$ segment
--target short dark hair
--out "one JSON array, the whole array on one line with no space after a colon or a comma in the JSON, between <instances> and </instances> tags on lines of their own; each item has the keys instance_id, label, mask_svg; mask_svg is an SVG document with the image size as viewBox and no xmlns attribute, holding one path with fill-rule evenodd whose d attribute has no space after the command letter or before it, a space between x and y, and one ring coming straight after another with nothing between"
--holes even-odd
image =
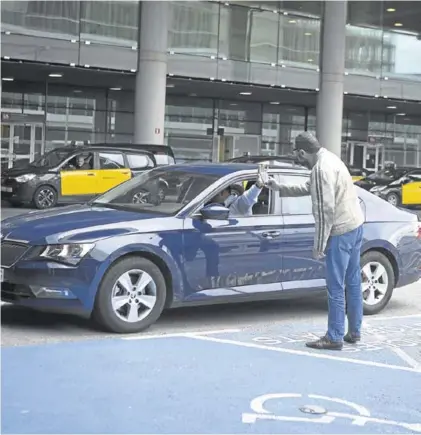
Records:
<instances>
[{"instance_id":1,"label":"short dark hair","mask_svg":"<svg viewBox=\"0 0 421 435\"><path fill-rule=\"evenodd\" d=\"M308 153L313 154L317 153L320 150L321 146L319 142L315 136L309 132L306 131L299 134L295 139L295 150L300 151L298 150L302 150Z\"/></svg>"}]
</instances>

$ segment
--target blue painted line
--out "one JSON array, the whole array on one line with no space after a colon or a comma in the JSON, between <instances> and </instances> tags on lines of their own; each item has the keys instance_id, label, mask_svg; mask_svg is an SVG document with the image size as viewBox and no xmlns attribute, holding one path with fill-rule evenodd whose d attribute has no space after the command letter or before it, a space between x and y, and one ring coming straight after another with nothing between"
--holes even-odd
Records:
<instances>
[{"instance_id":1,"label":"blue painted line","mask_svg":"<svg viewBox=\"0 0 421 435\"><path fill-rule=\"evenodd\" d=\"M405 428L369 422L364 426L355 426L348 418L336 418L331 424L258 420L254 423L242 423L243 414L252 412L250 402L258 396L273 393L299 393L305 395L313 394L345 399L366 407L374 417L415 424L421 422L418 390L414 387L421 384L421 374L293 355L217 343L192 338L174 337L173 338L126 341L118 339L36 346L2 348L2 433L44 434L83 433L157 433L161 434L228 433L409 433ZM266 405L268 411L291 417L309 417L297 408L314 403L326 407L325 402L307 397L283 400L273 400ZM329 411L350 413L349 405L328 404Z\"/></svg>"}]
</instances>

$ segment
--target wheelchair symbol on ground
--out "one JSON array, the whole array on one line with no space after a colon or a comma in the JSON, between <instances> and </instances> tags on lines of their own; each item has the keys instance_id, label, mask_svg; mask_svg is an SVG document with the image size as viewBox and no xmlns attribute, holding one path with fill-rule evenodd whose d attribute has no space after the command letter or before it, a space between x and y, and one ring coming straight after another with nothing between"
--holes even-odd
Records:
<instances>
[{"instance_id":1,"label":"wheelchair symbol on ground","mask_svg":"<svg viewBox=\"0 0 421 435\"><path fill-rule=\"evenodd\" d=\"M287 422L294 422L320 424L331 424L337 419L348 419L352 425L359 426L364 426L368 423L393 426L397 426L415 432L421 433L421 423L414 424L373 417L368 409L360 405L343 399L311 394L306 396L301 394L293 393L277 393L262 395L257 397L251 401L250 406L252 413L242 413L242 422L246 424L253 424L260 420L267 420ZM317 402L317 406L301 404L298 408L303 414L303 416L296 416L292 415L294 412L291 406L284 406L289 399L301 399L307 398ZM265 403L271 400L278 400L278 407L285 408L285 415L277 415L265 408ZM343 408L348 409L348 412L342 412ZM334 411L335 408L339 408L339 411ZM292 412L288 416L288 411Z\"/></svg>"}]
</instances>

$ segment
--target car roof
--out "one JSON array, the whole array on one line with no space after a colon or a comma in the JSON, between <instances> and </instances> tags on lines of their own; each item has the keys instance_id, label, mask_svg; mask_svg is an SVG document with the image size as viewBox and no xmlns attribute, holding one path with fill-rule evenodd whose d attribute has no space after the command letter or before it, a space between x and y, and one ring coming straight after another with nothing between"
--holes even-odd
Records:
<instances>
[{"instance_id":1,"label":"car roof","mask_svg":"<svg viewBox=\"0 0 421 435\"><path fill-rule=\"evenodd\" d=\"M186 163L166 166L166 171L182 171L222 176L228 175L232 173L249 170L256 170L259 166L254 163L212 163ZM285 165L269 165L269 168L276 169L286 169L290 170L292 169L300 172L307 173L308 169L303 167L291 164L285 163Z\"/></svg>"},{"instance_id":2,"label":"car roof","mask_svg":"<svg viewBox=\"0 0 421 435\"><path fill-rule=\"evenodd\" d=\"M55 150L67 152L82 152L97 151L104 150L111 151L128 152L141 154L145 154L149 156L153 157L153 153L145 149L139 149L128 147L125 148L120 146L117 150L114 146L114 144L106 144L102 145L98 144L94 144L92 145L73 145L57 148Z\"/></svg>"}]
</instances>

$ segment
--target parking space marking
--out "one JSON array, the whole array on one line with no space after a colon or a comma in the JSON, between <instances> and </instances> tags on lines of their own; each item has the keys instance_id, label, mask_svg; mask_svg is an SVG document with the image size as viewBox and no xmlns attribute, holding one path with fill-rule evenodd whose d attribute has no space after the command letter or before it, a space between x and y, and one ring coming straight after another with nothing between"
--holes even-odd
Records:
<instances>
[{"instance_id":1,"label":"parking space marking","mask_svg":"<svg viewBox=\"0 0 421 435\"><path fill-rule=\"evenodd\" d=\"M260 420L271 420L289 422L311 423L316 424L328 424L332 423L339 418L351 420L351 425L363 427L368 423L376 423L381 425L398 426L413 432L421 432L421 423L412 423L402 422L381 418L372 417L370 411L366 408L358 404L340 398L311 394L306 395L310 399L314 399L322 402L326 401L331 407L332 403L342 405L351 408L353 412L336 412L327 410L321 413L321 416L305 417L300 417L284 415L277 415L267 410L264 405L268 400L281 400L288 399L303 398L303 395L299 393L277 393L261 395L255 398L250 402L250 407L253 412L242 413L242 422L246 424L253 424Z\"/></svg>"},{"instance_id":2,"label":"parking space marking","mask_svg":"<svg viewBox=\"0 0 421 435\"><path fill-rule=\"evenodd\" d=\"M237 333L243 331L240 329L224 329L220 330L196 331L189 331L177 333L158 334L142 335L134 335L125 337L121 337L122 340L142 340L162 338L183 337L200 334L199 335L223 334L233 333Z\"/></svg>"},{"instance_id":3,"label":"parking space marking","mask_svg":"<svg viewBox=\"0 0 421 435\"><path fill-rule=\"evenodd\" d=\"M216 337L212 337L196 334L185 334L185 336L194 339L214 342L216 343L227 344L241 347L245 347L272 351L282 353L304 356L307 356L320 359L325 359L345 362L349 363L382 368L386 368L396 370L412 372L421 374L421 368L417 368L383 363L379 362L363 360L331 355L326 353L319 353L308 351L264 345L260 344Z\"/></svg>"}]
</instances>

